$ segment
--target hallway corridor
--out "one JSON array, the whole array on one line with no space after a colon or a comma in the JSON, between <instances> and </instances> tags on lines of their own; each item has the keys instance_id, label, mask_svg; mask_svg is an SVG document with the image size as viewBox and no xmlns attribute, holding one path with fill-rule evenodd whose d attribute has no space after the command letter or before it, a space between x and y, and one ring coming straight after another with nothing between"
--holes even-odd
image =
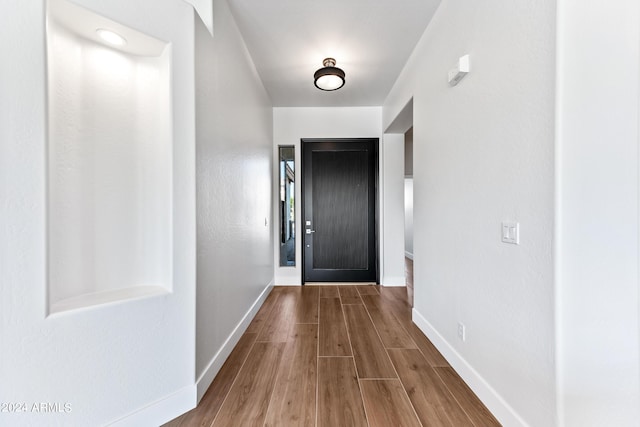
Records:
<instances>
[{"instance_id":1,"label":"hallway corridor","mask_svg":"<svg viewBox=\"0 0 640 427\"><path fill-rule=\"evenodd\" d=\"M495 426L499 424L412 321L405 288L389 288L368 285L364 286L327 286L275 287L208 390L197 408L168 423L165 427L204 426L381 426Z\"/></svg>"}]
</instances>

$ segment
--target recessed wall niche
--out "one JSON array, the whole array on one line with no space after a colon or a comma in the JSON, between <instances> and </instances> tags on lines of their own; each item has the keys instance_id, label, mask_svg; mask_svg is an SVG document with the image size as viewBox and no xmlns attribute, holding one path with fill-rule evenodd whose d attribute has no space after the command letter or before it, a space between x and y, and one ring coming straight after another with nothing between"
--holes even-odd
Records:
<instances>
[{"instance_id":1,"label":"recessed wall niche","mask_svg":"<svg viewBox=\"0 0 640 427\"><path fill-rule=\"evenodd\" d=\"M172 166L171 49L169 44L118 23L64 0L50 0L47 4L48 154L48 304L49 314L123 300L167 293L172 290Z\"/></svg>"}]
</instances>

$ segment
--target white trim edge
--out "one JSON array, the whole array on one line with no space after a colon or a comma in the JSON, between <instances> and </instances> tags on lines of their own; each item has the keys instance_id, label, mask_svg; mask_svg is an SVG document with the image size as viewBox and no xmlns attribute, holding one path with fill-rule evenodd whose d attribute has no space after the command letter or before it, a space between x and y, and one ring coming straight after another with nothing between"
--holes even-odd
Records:
<instances>
[{"instance_id":1,"label":"white trim edge","mask_svg":"<svg viewBox=\"0 0 640 427\"><path fill-rule=\"evenodd\" d=\"M414 256L413 253L406 251L405 252L405 257L408 258L413 261L414 260Z\"/></svg>"},{"instance_id":2,"label":"white trim edge","mask_svg":"<svg viewBox=\"0 0 640 427\"><path fill-rule=\"evenodd\" d=\"M529 426L504 399L444 338L418 311L415 307L412 311L412 320L442 354L454 369L478 397L498 420L502 424L508 426Z\"/></svg>"},{"instance_id":3,"label":"white trim edge","mask_svg":"<svg viewBox=\"0 0 640 427\"><path fill-rule=\"evenodd\" d=\"M187 3L191 4L196 12L199 16L202 21L209 31L212 37L214 36L213 19L213 0L183 0Z\"/></svg>"},{"instance_id":4,"label":"white trim edge","mask_svg":"<svg viewBox=\"0 0 640 427\"><path fill-rule=\"evenodd\" d=\"M391 276L389 277L384 277L381 281L382 286L389 287L402 287L406 286L406 280L404 276Z\"/></svg>"},{"instance_id":5,"label":"white trim edge","mask_svg":"<svg viewBox=\"0 0 640 427\"><path fill-rule=\"evenodd\" d=\"M146 425L161 425L192 409L196 406L196 387L192 384L179 390L168 396L141 408L107 425L121 427L136 427Z\"/></svg>"},{"instance_id":6,"label":"white trim edge","mask_svg":"<svg viewBox=\"0 0 640 427\"><path fill-rule=\"evenodd\" d=\"M221 347L208 364L196 382L197 392L197 402L199 402L202 398L231 352L236 345L266 299L273 287L273 280L265 288L225 341Z\"/></svg>"}]
</instances>

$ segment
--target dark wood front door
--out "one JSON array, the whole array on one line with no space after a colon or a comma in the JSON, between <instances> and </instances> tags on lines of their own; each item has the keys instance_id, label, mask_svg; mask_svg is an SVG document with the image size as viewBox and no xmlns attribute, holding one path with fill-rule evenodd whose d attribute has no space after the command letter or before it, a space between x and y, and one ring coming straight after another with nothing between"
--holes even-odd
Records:
<instances>
[{"instance_id":1,"label":"dark wood front door","mask_svg":"<svg viewBox=\"0 0 640 427\"><path fill-rule=\"evenodd\" d=\"M303 282L378 282L377 231L377 191L378 139L351 139L331 140L303 139L302 144L303 246Z\"/></svg>"}]
</instances>

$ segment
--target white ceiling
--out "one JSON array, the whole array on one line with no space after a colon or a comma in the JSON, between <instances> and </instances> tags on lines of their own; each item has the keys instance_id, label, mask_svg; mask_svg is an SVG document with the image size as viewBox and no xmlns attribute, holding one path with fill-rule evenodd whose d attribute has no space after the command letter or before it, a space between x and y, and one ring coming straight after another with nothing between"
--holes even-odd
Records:
<instances>
[{"instance_id":1,"label":"white ceiling","mask_svg":"<svg viewBox=\"0 0 640 427\"><path fill-rule=\"evenodd\" d=\"M378 106L382 104L416 44L423 33L441 0L228 0L233 14L243 35L258 72L275 107L348 106ZM322 66L322 60L326 57L333 57L346 74L346 85L336 92L324 92L317 89L313 82L313 73Z\"/></svg>"}]
</instances>

